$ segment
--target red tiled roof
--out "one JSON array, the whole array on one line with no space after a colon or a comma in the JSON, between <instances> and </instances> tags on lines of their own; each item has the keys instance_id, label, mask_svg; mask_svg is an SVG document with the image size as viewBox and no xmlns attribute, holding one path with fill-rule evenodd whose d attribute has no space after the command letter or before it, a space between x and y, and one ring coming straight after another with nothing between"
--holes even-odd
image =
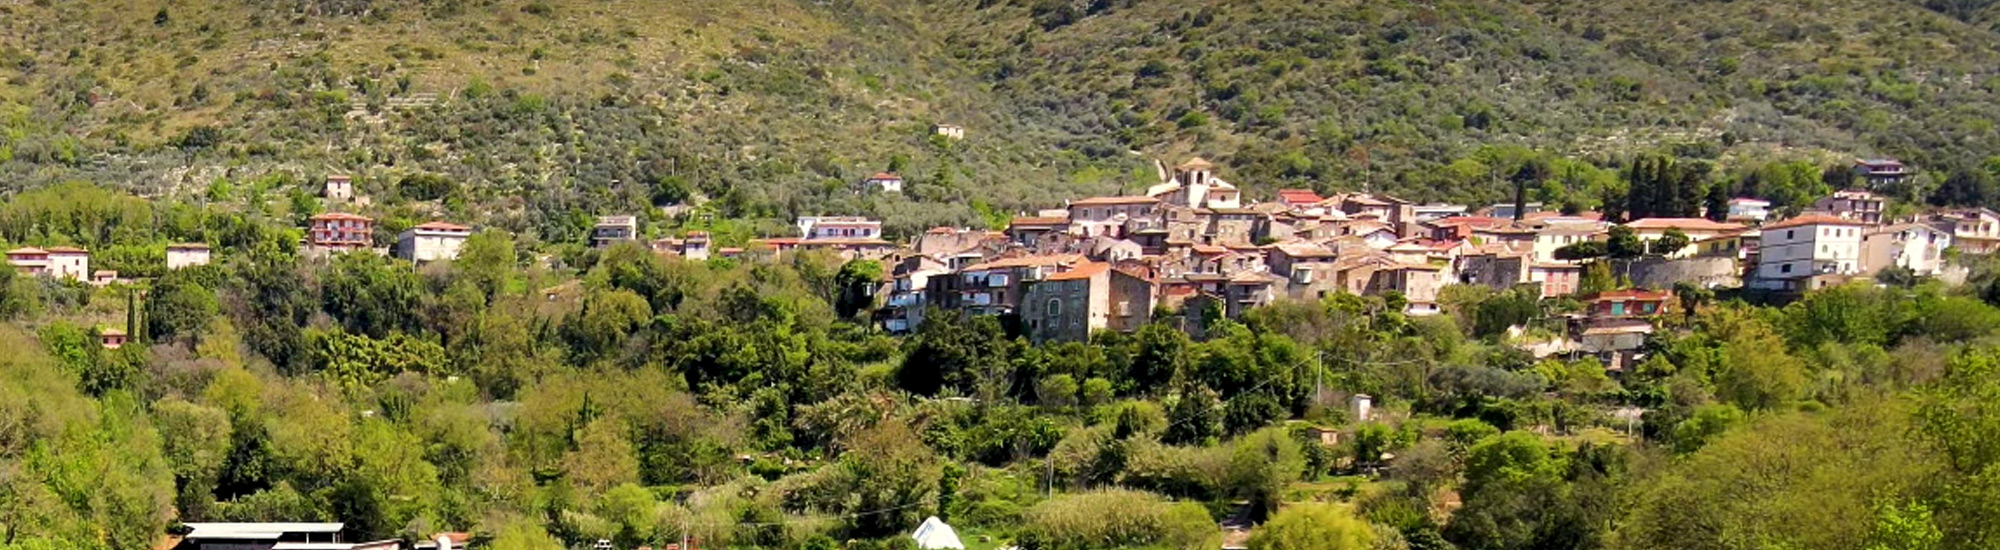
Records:
<instances>
[{"instance_id":1,"label":"red tiled roof","mask_svg":"<svg viewBox=\"0 0 2000 550\"><path fill-rule=\"evenodd\" d=\"M470 231L469 227L441 221L432 221L415 226L416 229L420 229L444 231Z\"/></svg>"},{"instance_id":2,"label":"red tiled roof","mask_svg":"<svg viewBox=\"0 0 2000 550\"><path fill-rule=\"evenodd\" d=\"M1704 218L1646 218L1624 224L1627 228L1636 229L1675 229L1709 231L1727 231L1741 229L1745 226L1739 224L1718 222Z\"/></svg>"},{"instance_id":3,"label":"red tiled roof","mask_svg":"<svg viewBox=\"0 0 2000 550\"><path fill-rule=\"evenodd\" d=\"M1131 204L1147 204L1160 202L1157 198L1142 196L1109 196L1105 197L1092 197L1070 202L1070 206L1116 205Z\"/></svg>"},{"instance_id":4,"label":"red tiled roof","mask_svg":"<svg viewBox=\"0 0 2000 550\"><path fill-rule=\"evenodd\" d=\"M979 271L991 269L1056 265L1076 262L1081 260L1083 256L1076 254L1061 254L1057 255L1037 255L998 259L966 267L961 271Z\"/></svg>"},{"instance_id":5,"label":"red tiled roof","mask_svg":"<svg viewBox=\"0 0 2000 550\"><path fill-rule=\"evenodd\" d=\"M901 180L902 178L896 174L885 172L878 172L869 178L870 181L879 180Z\"/></svg>"},{"instance_id":6,"label":"red tiled roof","mask_svg":"<svg viewBox=\"0 0 2000 550\"><path fill-rule=\"evenodd\" d=\"M1279 200L1286 203L1297 204L1317 203L1326 200L1310 189L1281 189L1277 191Z\"/></svg>"},{"instance_id":7,"label":"red tiled roof","mask_svg":"<svg viewBox=\"0 0 2000 550\"><path fill-rule=\"evenodd\" d=\"M1626 289L1602 292L1588 299L1592 301L1615 300L1665 300L1671 298L1672 294L1667 291L1652 291L1641 289Z\"/></svg>"},{"instance_id":8,"label":"red tiled roof","mask_svg":"<svg viewBox=\"0 0 2000 550\"><path fill-rule=\"evenodd\" d=\"M332 212L330 213L325 213L309 218L316 221L321 220L359 221L372 222L372 218L353 214L345 213Z\"/></svg>"},{"instance_id":9,"label":"red tiled roof","mask_svg":"<svg viewBox=\"0 0 2000 550\"><path fill-rule=\"evenodd\" d=\"M87 253L87 250L81 248L65 246L51 246L44 249L47 252L51 254L80 254Z\"/></svg>"},{"instance_id":10,"label":"red tiled roof","mask_svg":"<svg viewBox=\"0 0 2000 550\"><path fill-rule=\"evenodd\" d=\"M177 244L172 244L167 247L170 250L174 250L178 249L183 250L207 250L211 248L209 245L202 243L175 243Z\"/></svg>"},{"instance_id":11,"label":"red tiled roof","mask_svg":"<svg viewBox=\"0 0 2000 550\"><path fill-rule=\"evenodd\" d=\"M1068 271L1049 275L1042 279L1047 281L1085 280L1105 272L1110 268L1109 264L1100 262L1088 262L1077 265Z\"/></svg>"},{"instance_id":12,"label":"red tiled roof","mask_svg":"<svg viewBox=\"0 0 2000 550\"><path fill-rule=\"evenodd\" d=\"M1053 225L1061 225L1068 222L1068 218L1056 217L1014 217L1009 226Z\"/></svg>"},{"instance_id":13,"label":"red tiled roof","mask_svg":"<svg viewBox=\"0 0 2000 550\"><path fill-rule=\"evenodd\" d=\"M32 247L22 247L7 251L6 254L11 255L45 255L49 252L43 249Z\"/></svg>"},{"instance_id":14,"label":"red tiled roof","mask_svg":"<svg viewBox=\"0 0 2000 550\"><path fill-rule=\"evenodd\" d=\"M1762 227L1766 230L1779 229L1810 225L1840 225L1863 226L1869 224L1856 220L1852 220L1824 214L1807 214Z\"/></svg>"}]
</instances>

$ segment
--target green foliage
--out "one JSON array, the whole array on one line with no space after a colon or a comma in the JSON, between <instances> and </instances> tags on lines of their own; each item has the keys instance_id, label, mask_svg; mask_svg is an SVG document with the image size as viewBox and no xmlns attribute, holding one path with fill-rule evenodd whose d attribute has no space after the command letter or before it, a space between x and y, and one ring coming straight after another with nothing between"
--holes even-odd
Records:
<instances>
[{"instance_id":1,"label":"green foliage","mask_svg":"<svg viewBox=\"0 0 2000 550\"><path fill-rule=\"evenodd\" d=\"M1219 543L1220 530L1199 505L1191 503L1173 503L1154 495L1137 491L1111 490L1067 495L1038 504L1026 511L1021 540L1023 550L1079 550L1087 548L1160 548L1183 549L1207 548Z\"/></svg>"},{"instance_id":2,"label":"green foliage","mask_svg":"<svg viewBox=\"0 0 2000 550\"><path fill-rule=\"evenodd\" d=\"M1253 550L1367 550L1375 547L1375 534L1367 522L1355 517L1353 513L1341 506L1321 503L1310 503L1288 507L1252 533L1248 546Z\"/></svg>"}]
</instances>

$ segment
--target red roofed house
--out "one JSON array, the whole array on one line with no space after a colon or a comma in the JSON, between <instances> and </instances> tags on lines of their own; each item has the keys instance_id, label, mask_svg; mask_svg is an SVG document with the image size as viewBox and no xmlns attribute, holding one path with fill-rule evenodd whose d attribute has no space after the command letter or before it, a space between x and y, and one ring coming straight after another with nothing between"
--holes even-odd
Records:
<instances>
[{"instance_id":1,"label":"red roofed house","mask_svg":"<svg viewBox=\"0 0 2000 550\"><path fill-rule=\"evenodd\" d=\"M373 247L374 220L365 216L343 213L326 213L311 217L309 222L308 243L314 247L338 251L349 251Z\"/></svg>"},{"instance_id":2,"label":"red roofed house","mask_svg":"<svg viewBox=\"0 0 2000 550\"><path fill-rule=\"evenodd\" d=\"M469 227L438 221L433 221L418 225L400 234L394 252L397 257L418 262L428 262L456 259L464 242L472 234Z\"/></svg>"},{"instance_id":3,"label":"red roofed house","mask_svg":"<svg viewBox=\"0 0 2000 550\"><path fill-rule=\"evenodd\" d=\"M1762 227L1758 266L1750 287L1771 290L1803 291L1826 286L1828 279L1862 274L1862 246L1867 222L1813 213Z\"/></svg>"},{"instance_id":4,"label":"red roofed house","mask_svg":"<svg viewBox=\"0 0 2000 550\"><path fill-rule=\"evenodd\" d=\"M104 328L99 331L101 346L105 349L119 349L127 342L128 336L126 332L122 330L113 328Z\"/></svg>"},{"instance_id":5,"label":"red roofed house","mask_svg":"<svg viewBox=\"0 0 2000 550\"><path fill-rule=\"evenodd\" d=\"M901 193L903 189L904 179L895 174L882 171L871 176L862 183L865 192Z\"/></svg>"},{"instance_id":6,"label":"red roofed house","mask_svg":"<svg viewBox=\"0 0 2000 550\"><path fill-rule=\"evenodd\" d=\"M1646 218L1623 224L1628 228L1633 230L1635 236L1642 241L1650 242L1661 238L1670 231L1677 230L1689 238L1689 245L1681 250L1664 256L1676 258L1692 255L1698 250L1697 243L1741 232L1746 227L1740 224L1717 222L1703 218Z\"/></svg>"},{"instance_id":7,"label":"red roofed house","mask_svg":"<svg viewBox=\"0 0 2000 550\"><path fill-rule=\"evenodd\" d=\"M1281 189L1277 192L1278 202L1291 211L1311 215L1319 215L1326 212L1326 207L1322 204L1326 199L1310 189Z\"/></svg>"},{"instance_id":8,"label":"red roofed house","mask_svg":"<svg viewBox=\"0 0 2000 550\"><path fill-rule=\"evenodd\" d=\"M1035 255L1001 258L966 266L951 275L931 276L926 297L930 304L939 308L961 310L977 315L997 315L1016 312L1028 284L1065 271L1086 263L1082 255L1075 254Z\"/></svg>"},{"instance_id":9,"label":"red roofed house","mask_svg":"<svg viewBox=\"0 0 2000 550\"><path fill-rule=\"evenodd\" d=\"M1587 299L1587 313L1593 318L1648 317L1656 316L1667 311L1673 296L1670 292L1639 289L1629 289L1602 292Z\"/></svg>"},{"instance_id":10,"label":"red roofed house","mask_svg":"<svg viewBox=\"0 0 2000 550\"><path fill-rule=\"evenodd\" d=\"M89 280L91 274L88 265L89 256L87 251L80 248L61 246L44 248L25 247L7 251L8 263L24 274L39 275L82 282Z\"/></svg>"},{"instance_id":11,"label":"red roofed house","mask_svg":"<svg viewBox=\"0 0 2000 550\"><path fill-rule=\"evenodd\" d=\"M1132 331L1149 321L1155 299L1153 283L1145 278L1112 268L1108 263L1090 262L1079 264L1069 271L1053 274L1028 283L1019 311L1028 335L1036 342L1087 340L1091 332L1101 330Z\"/></svg>"}]
</instances>

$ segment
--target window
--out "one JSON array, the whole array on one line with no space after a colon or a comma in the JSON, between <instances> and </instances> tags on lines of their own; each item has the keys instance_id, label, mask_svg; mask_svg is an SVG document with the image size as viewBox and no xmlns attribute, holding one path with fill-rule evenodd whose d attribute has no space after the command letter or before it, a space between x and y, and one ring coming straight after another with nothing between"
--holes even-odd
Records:
<instances>
[{"instance_id":1,"label":"window","mask_svg":"<svg viewBox=\"0 0 2000 550\"><path fill-rule=\"evenodd\" d=\"M1062 304L1060 299L1052 298L1046 302L1045 312L1048 317L1060 317Z\"/></svg>"},{"instance_id":2,"label":"window","mask_svg":"<svg viewBox=\"0 0 2000 550\"><path fill-rule=\"evenodd\" d=\"M1784 264L1780 266L1780 273L1791 273L1793 267L1789 264Z\"/></svg>"},{"instance_id":3,"label":"window","mask_svg":"<svg viewBox=\"0 0 2000 550\"><path fill-rule=\"evenodd\" d=\"M1795 236L1793 230L1787 230L1785 237L1787 239L1793 239Z\"/></svg>"}]
</instances>

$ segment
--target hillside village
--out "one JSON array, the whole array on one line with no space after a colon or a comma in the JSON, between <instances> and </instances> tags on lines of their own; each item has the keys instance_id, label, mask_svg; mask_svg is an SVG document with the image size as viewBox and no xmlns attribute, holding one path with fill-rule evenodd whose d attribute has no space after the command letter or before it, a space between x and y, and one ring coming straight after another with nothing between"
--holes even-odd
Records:
<instances>
[{"instance_id":1,"label":"hillside village","mask_svg":"<svg viewBox=\"0 0 2000 550\"><path fill-rule=\"evenodd\" d=\"M2000 248L2000 214L1985 208L1936 210L1898 220L1886 217L1887 199L1868 189L1898 183L1913 172L1896 160L1855 160L1855 188L1838 190L1791 217L1775 218L1769 201L1738 196L1704 218L1645 217L1615 223L1597 212L1559 212L1526 202L1485 205L1418 204L1385 194L1358 192L1323 195L1307 189L1280 189L1270 201L1246 199L1238 186L1216 176L1214 164L1198 157L1177 164L1165 180L1140 194L1075 198L1060 207L1014 217L1004 231L938 226L899 243L887 239L880 221L858 216L800 216L796 236L757 238L740 247L718 247L704 230L647 240L636 215L602 215L590 232L589 247L642 246L660 254L695 261L722 258L773 260L812 249L879 263L884 272L874 294L874 323L890 334L912 333L931 309L1008 317L1033 342L1084 341L1097 331L1129 332L1163 317L1196 334L1209 321L1280 301L1316 301L1339 293L1387 298L1408 316L1437 315L1441 288L1473 284L1501 291L1525 285L1545 299L1575 296L1583 305L1553 342L1538 345L1539 353L1592 352L1615 372L1628 361L1654 327L1644 320L1671 310L1677 289L1732 290L1781 299L1885 272L1962 281L1965 271L1950 261L1958 254L1988 254ZM443 221L419 223L377 248L373 218L337 210L309 217L301 250L314 257L359 251L385 254L420 264L454 259L475 228ZM8 260L19 272L104 285L120 280L116 271L89 270L89 253L81 248L54 246L8 250ZM208 264L211 252L205 243L169 244L166 254L169 270ZM329 205L367 206L346 175L328 176L322 194ZM880 172L862 181L860 193L900 193L901 177Z\"/></svg>"}]
</instances>

